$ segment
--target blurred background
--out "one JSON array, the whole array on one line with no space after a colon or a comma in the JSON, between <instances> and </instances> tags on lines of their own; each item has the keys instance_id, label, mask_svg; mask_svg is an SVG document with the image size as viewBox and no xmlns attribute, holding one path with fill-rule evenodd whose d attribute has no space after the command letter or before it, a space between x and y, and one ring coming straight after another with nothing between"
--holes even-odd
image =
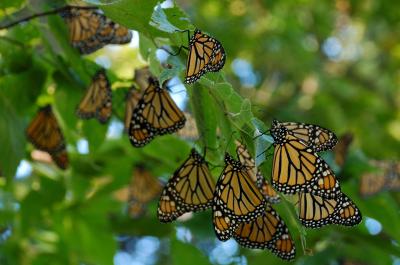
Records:
<instances>
[{"instance_id":1,"label":"blurred background","mask_svg":"<svg viewBox=\"0 0 400 265\"><path fill-rule=\"evenodd\" d=\"M379 264L400 265L400 183L400 169L397 165L400 157L400 2L392 1L347 0L257 1L236 0L230 1L166 1L157 7L157 1L143 1L135 0L74 2L37 0L1 0L0 5L0 264L144 264L286 264L267 251L244 249L233 240L222 243L217 240L212 227L210 211L188 215L173 224L161 224L156 217L157 197L142 206L140 215L132 216L129 211L130 184L134 183L136 167L143 165L152 177L164 183L186 158L192 146L218 148L207 154L214 164L222 165L222 156L234 128L241 128L250 140L254 130L268 129L273 118L317 124L330 129L340 136L347 135L340 150L322 154L338 175L344 192L352 198L363 214L362 224L352 228L329 226L314 230L302 228L296 216L295 207L285 196L276 209L285 221L296 243L297 253L294 264L370 265ZM133 149L124 130L125 97L134 81L134 71L148 65L154 74L165 80L171 78L168 86L173 98L181 108L193 113L198 127L205 140L192 142L176 135L161 136L143 149ZM32 14L50 10L67 4L97 4L108 17L134 31L132 41L125 45L109 45L89 55L82 56L69 45L67 27L59 15L45 16L4 29L7 24ZM156 46L176 50L181 45L187 46L187 34L173 32L173 27L192 30L197 27L219 40L227 53L227 61L221 73L205 75L197 85L182 85L187 53L172 57ZM66 138L70 164L68 170L62 171L49 161L38 160L32 145L26 141L25 130L40 106L51 103ZM105 126L95 120L81 121L75 114L75 109L98 67L105 67L113 88L113 116ZM270 178L271 157L258 159L266 179ZM379 187L374 180L387 178L395 184ZM215 137L216 123L225 124L221 130L222 138ZM213 176L217 179L221 168L213 168ZM231 91L236 97L224 98L225 91ZM172 64L172 69L163 69L160 63ZM366 175L373 175L371 182L362 181ZM261 154L260 146L249 147ZM226 113L235 114L235 118L226 118ZM206 130L214 127L214 136Z\"/></svg>"}]
</instances>

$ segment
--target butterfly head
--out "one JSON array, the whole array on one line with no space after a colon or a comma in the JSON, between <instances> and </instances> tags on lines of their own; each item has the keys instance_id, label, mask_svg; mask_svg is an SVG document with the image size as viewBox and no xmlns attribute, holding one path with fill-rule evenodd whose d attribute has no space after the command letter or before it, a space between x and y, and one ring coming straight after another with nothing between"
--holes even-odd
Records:
<instances>
[{"instance_id":1,"label":"butterfly head","mask_svg":"<svg viewBox=\"0 0 400 265\"><path fill-rule=\"evenodd\" d=\"M288 131L286 127L281 124L278 120L274 119L271 126L271 134L273 138L275 143L281 143L286 137Z\"/></svg>"}]
</instances>

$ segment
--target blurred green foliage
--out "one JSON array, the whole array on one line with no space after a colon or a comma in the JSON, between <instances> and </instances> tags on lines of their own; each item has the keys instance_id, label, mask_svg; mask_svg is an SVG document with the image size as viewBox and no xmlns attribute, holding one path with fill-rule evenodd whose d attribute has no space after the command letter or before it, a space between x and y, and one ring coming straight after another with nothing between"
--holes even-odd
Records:
<instances>
[{"instance_id":1,"label":"blurred green foliage","mask_svg":"<svg viewBox=\"0 0 400 265\"><path fill-rule=\"evenodd\" d=\"M163 81L177 75L183 80L187 52L168 58L171 69L162 68L156 56L157 47L165 45L176 51L182 45L187 45L187 35L174 30L200 28L221 41L229 57L222 72L206 74L196 85L187 86L188 107L194 115L202 138L197 144L201 149L207 146L207 158L214 166L221 166L224 150L233 151L232 134L245 140L252 151L259 155L272 141L268 135L253 140L254 130L267 131L272 118L318 124L331 129L339 135L352 131L355 139L344 168L336 167L330 153L325 157L338 174L344 191L356 202L364 217L363 223L353 229L331 226L316 230L303 229L300 225L290 197L275 207L289 227L297 248L296 264L339 264L350 259L361 264L398 264L400 257L399 194L386 192L367 199L361 198L358 193L359 178L368 168L368 158L399 160L400 140L400 50L399 3L395 1L336 0L268 1L235 0L231 1L178 1L174 7L162 8L154 1L114 1L92 0L86 2L96 4L113 20L138 32L139 42L137 46L124 46L119 49L106 47L88 56L81 56L69 45L67 29L62 19L56 15L38 18L0 31L0 229L12 231L7 238L0 236L0 264L112 264L118 252L127 248L121 238L129 236L138 241L140 236L153 236L161 241L153 262L159 264L285 264L269 252L241 249L225 261L211 250L217 243L212 228L210 212L196 214L190 220L168 225L159 223L156 217L156 201L149 204L147 213L139 219L130 219L126 213L126 203L116 199L114 193L129 184L133 168L138 164L145 164L153 174L166 180L185 158L193 145L172 135L160 137L141 150L132 148L126 135L112 137L108 132L111 126L99 124L96 120L82 121L75 116L75 109L100 62L109 62L108 74L113 84L113 123L123 122L124 97L132 82L134 70L149 63L151 71ZM71 164L67 171L61 171L54 166L31 160L32 147L26 140L24 130L40 106L51 103L65 135ZM64 5L64 1L29 0L9 1L1 0L0 5L0 27L33 13L45 11ZM16 178L16 170L22 159L30 163L32 171L28 176ZM371 234L364 223L368 216L382 224L382 230L376 235ZM271 168L271 159L260 156L256 159L268 179ZM88 140L89 152L82 154L77 147L81 139ZM175 235L185 228L191 231L184 239ZM217 178L221 167L213 167L213 175ZM217 126L222 134L217 138Z\"/></svg>"}]
</instances>

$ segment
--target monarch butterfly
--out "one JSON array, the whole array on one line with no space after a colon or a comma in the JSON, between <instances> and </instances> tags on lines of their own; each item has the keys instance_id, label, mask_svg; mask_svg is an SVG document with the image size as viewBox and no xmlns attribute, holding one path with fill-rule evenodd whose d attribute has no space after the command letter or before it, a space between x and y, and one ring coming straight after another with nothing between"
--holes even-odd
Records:
<instances>
[{"instance_id":1,"label":"monarch butterfly","mask_svg":"<svg viewBox=\"0 0 400 265\"><path fill-rule=\"evenodd\" d=\"M61 15L66 22L69 32L69 38L72 46L78 49L81 54L89 54L99 49L108 44L122 44L129 43L132 37L132 33L126 28L114 22L107 18L96 9L70 7L61 12Z\"/></svg>"},{"instance_id":2,"label":"monarch butterfly","mask_svg":"<svg viewBox=\"0 0 400 265\"><path fill-rule=\"evenodd\" d=\"M293 259L295 255L295 245L285 224L276 211L269 205L267 205L265 212L253 220L247 223L241 222L233 235L239 244L245 247L263 249L268 249L282 259L289 260Z\"/></svg>"},{"instance_id":3,"label":"monarch butterfly","mask_svg":"<svg viewBox=\"0 0 400 265\"><path fill-rule=\"evenodd\" d=\"M218 238L223 241L225 241L230 238L235 230L241 222L248 222L260 216L265 211L266 200L248 174L248 172L244 166L239 162L233 159L227 152L225 155L225 166L217 182L213 202L213 219L214 229Z\"/></svg>"},{"instance_id":4,"label":"monarch butterfly","mask_svg":"<svg viewBox=\"0 0 400 265\"><path fill-rule=\"evenodd\" d=\"M193 141L198 139L199 137L196 121L190 113L186 112L184 112L184 113L186 120L186 125L180 130L176 132L176 135L183 139Z\"/></svg>"},{"instance_id":5,"label":"monarch butterfly","mask_svg":"<svg viewBox=\"0 0 400 265\"><path fill-rule=\"evenodd\" d=\"M337 198L328 199L309 193L299 192L299 218L304 226L312 228L316 228L330 224L335 224L347 226L353 226L358 224L362 221L362 216L360 211L351 199L341 192Z\"/></svg>"},{"instance_id":6,"label":"monarch butterfly","mask_svg":"<svg viewBox=\"0 0 400 265\"><path fill-rule=\"evenodd\" d=\"M145 209L145 205L159 196L162 190L163 186L160 182L147 171L143 166L139 165L134 169L131 182L129 186L128 212L132 218L136 218L142 214Z\"/></svg>"},{"instance_id":7,"label":"monarch butterfly","mask_svg":"<svg viewBox=\"0 0 400 265\"><path fill-rule=\"evenodd\" d=\"M272 187L267 180L265 180L260 170L256 168L254 159L251 156L245 145L237 141L235 143L237 147L236 152L240 162L248 169L248 173L268 202L272 203L276 203L280 201L280 197Z\"/></svg>"},{"instance_id":8,"label":"monarch butterfly","mask_svg":"<svg viewBox=\"0 0 400 265\"><path fill-rule=\"evenodd\" d=\"M340 166L341 168L344 164L347 156L349 146L353 140L353 135L350 133L346 133L340 137L338 141L338 144L334 147L333 151L336 164Z\"/></svg>"},{"instance_id":9,"label":"monarch butterfly","mask_svg":"<svg viewBox=\"0 0 400 265\"><path fill-rule=\"evenodd\" d=\"M203 75L208 72L216 72L220 70L224 66L226 58L225 52L220 42L212 37L202 32L197 28L189 41L189 52L188 56L185 82L189 84L193 83L199 79Z\"/></svg>"},{"instance_id":10,"label":"monarch butterfly","mask_svg":"<svg viewBox=\"0 0 400 265\"><path fill-rule=\"evenodd\" d=\"M40 108L36 116L29 125L26 130L26 134L28 139L37 149L48 152L52 157L56 164L62 169L68 168L68 157L65 149L66 149L64 137L62 133L56 118L53 113L51 105L47 105L41 108Z\"/></svg>"},{"instance_id":11,"label":"monarch butterfly","mask_svg":"<svg viewBox=\"0 0 400 265\"><path fill-rule=\"evenodd\" d=\"M282 143L285 139L288 134L300 141L309 148L316 152L324 151L332 149L336 144L338 140L335 134L329 130L319 126L310 124L291 122L280 122L274 119L272 123L271 129L271 133L274 138L275 142Z\"/></svg>"},{"instance_id":12,"label":"monarch butterfly","mask_svg":"<svg viewBox=\"0 0 400 265\"><path fill-rule=\"evenodd\" d=\"M161 135L169 133L173 133L180 129L184 126L186 119L183 113L176 105L166 90L160 87L158 82L154 79L150 78L148 87L144 92L136 107L133 111L129 131L130 140L132 145L136 147L141 147L147 144L157 135Z\"/></svg>"},{"instance_id":13,"label":"monarch butterfly","mask_svg":"<svg viewBox=\"0 0 400 265\"><path fill-rule=\"evenodd\" d=\"M132 86L128 92L125 99L125 113L124 126L125 132L128 132L134 108L137 106L139 101L141 97L141 92L138 90L137 90L135 86Z\"/></svg>"},{"instance_id":14,"label":"monarch butterfly","mask_svg":"<svg viewBox=\"0 0 400 265\"><path fill-rule=\"evenodd\" d=\"M215 184L213 180L207 164L203 157L193 148L189 157L172 176L164 189L159 202L158 212L158 217L161 222L170 222L187 212L195 212L205 210L211 208Z\"/></svg>"},{"instance_id":15,"label":"monarch butterfly","mask_svg":"<svg viewBox=\"0 0 400 265\"><path fill-rule=\"evenodd\" d=\"M362 175L359 188L361 196L368 197L385 190L400 190L400 165L398 162L386 161L381 161L371 160L370 164L377 168L379 170L376 172L368 172Z\"/></svg>"},{"instance_id":16,"label":"monarch butterfly","mask_svg":"<svg viewBox=\"0 0 400 265\"><path fill-rule=\"evenodd\" d=\"M84 119L97 118L99 122L103 123L107 122L111 115L112 111L112 95L110 83L106 75L105 69L100 69L96 73L92 79L92 82L87 90L85 95L81 101L77 108L76 113L80 118Z\"/></svg>"},{"instance_id":17,"label":"monarch butterfly","mask_svg":"<svg viewBox=\"0 0 400 265\"><path fill-rule=\"evenodd\" d=\"M339 184L333 172L325 161L324 161L310 148L305 145L296 137L289 133L283 134L282 130L276 135L276 131L272 130L272 135L274 139L274 154L272 172L272 183L275 189L284 193L291 194L301 191L309 192L327 198L335 197L340 189Z\"/></svg>"}]
</instances>

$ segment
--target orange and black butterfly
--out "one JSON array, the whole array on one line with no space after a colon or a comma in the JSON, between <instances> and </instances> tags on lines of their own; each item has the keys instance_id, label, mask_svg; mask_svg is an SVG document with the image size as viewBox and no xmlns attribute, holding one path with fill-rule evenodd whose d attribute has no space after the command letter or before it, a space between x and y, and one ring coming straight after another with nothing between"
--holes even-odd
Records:
<instances>
[{"instance_id":1,"label":"orange and black butterfly","mask_svg":"<svg viewBox=\"0 0 400 265\"><path fill-rule=\"evenodd\" d=\"M173 133L180 129L185 125L186 119L182 111L178 108L165 88L161 88L157 80L150 78L149 85L143 94L133 112L129 129L129 135L131 144L136 147L142 147L151 141L155 136L169 133Z\"/></svg>"},{"instance_id":2,"label":"orange and black butterfly","mask_svg":"<svg viewBox=\"0 0 400 265\"><path fill-rule=\"evenodd\" d=\"M59 125L50 105L46 105L45 107L40 108L36 116L29 125L26 130L26 134L29 141L38 149L49 153L52 157L56 164L62 169L66 169L68 166L68 157L66 151L66 147L64 137L61 130Z\"/></svg>"},{"instance_id":3,"label":"orange and black butterfly","mask_svg":"<svg viewBox=\"0 0 400 265\"><path fill-rule=\"evenodd\" d=\"M246 167L250 176L265 197L268 202L273 203L277 203L281 200L278 194L264 177L259 169L256 167L255 162L245 145L237 141L235 143L237 147L236 152L240 162Z\"/></svg>"},{"instance_id":4,"label":"orange and black butterfly","mask_svg":"<svg viewBox=\"0 0 400 265\"><path fill-rule=\"evenodd\" d=\"M101 69L95 74L89 87L87 90L85 95L77 107L76 114L82 119L98 118L99 122L104 123L108 121L111 115L112 111L112 95L111 86L109 81L106 75L105 69Z\"/></svg>"},{"instance_id":5,"label":"orange and black butterfly","mask_svg":"<svg viewBox=\"0 0 400 265\"><path fill-rule=\"evenodd\" d=\"M128 132L129 130L130 125L132 117L133 111L138 104L139 101L142 95L142 93L134 86L132 86L128 92L126 96L125 103L125 111L124 126L125 132Z\"/></svg>"},{"instance_id":6,"label":"orange and black butterfly","mask_svg":"<svg viewBox=\"0 0 400 265\"><path fill-rule=\"evenodd\" d=\"M388 161L381 161L371 160L370 164L376 168L376 171L372 172L368 172L364 173L361 177L359 189L361 196L368 197L376 194L383 191L400 190L400 165L398 162Z\"/></svg>"},{"instance_id":7,"label":"orange and black butterfly","mask_svg":"<svg viewBox=\"0 0 400 265\"><path fill-rule=\"evenodd\" d=\"M146 204L155 199L160 195L163 187L162 183L157 179L150 174L151 173L141 166L136 166L133 173L131 182L129 186L128 211L131 218L136 218L144 213Z\"/></svg>"},{"instance_id":8,"label":"orange and black butterfly","mask_svg":"<svg viewBox=\"0 0 400 265\"><path fill-rule=\"evenodd\" d=\"M337 198L332 198L328 199L309 193L300 192L298 205L299 209L299 217L303 225L310 228L316 228L330 224L335 224L347 226L353 226L358 224L362 221L362 216L360 211L351 199L343 193L339 193Z\"/></svg>"},{"instance_id":9,"label":"orange and black butterfly","mask_svg":"<svg viewBox=\"0 0 400 265\"><path fill-rule=\"evenodd\" d=\"M81 54L89 54L99 49L108 44L124 44L129 43L132 37L132 33L126 28L112 21L106 17L97 9L84 7L80 8L76 7L70 7L61 12L61 15L66 22L69 32L69 38L72 46L78 49Z\"/></svg>"},{"instance_id":10,"label":"orange and black butterfly","mask_svg":"<svg viewBox=\"0 0 400 265\"><path fill-rule=\"evenodd\" d=\"M261 249L268 249L277 256L285 260L290 260L294 258L295 254L295 244L291 237L287 227L276 211L269 205L267 205L265 212L252 221L240 223L233 236L239 244L245 247Z\"/></svg>"},{"instance_id":11,"label":"orange and black butterfly","mask_svg":"<svg viewBox=\"0 0 400 265\"><path fill-rule=\"evenodd\" d=\"M224 50L220 42L214 38L196 29L193 34L189 41L189 51L187 63L186 75L185 82L189 84L193 83L199 79L203 75L208 72L216 72L222 69L225 63L226 55Z\"/></svg>"},{"instance_id":12,"label":"orange and black butterfly","mask_svg":"<svg viewBox=\"0 0 400 265\"><path fill-rule=\"evenodd\" d=\"M349 147L353 140L353 134L351 133L345 133L339 138L338 143L333 149L334 154L334 158L337 165L341 167L345 164L346 159Z\"/></svg>"},{"instance_id":13,"label":"orange and black butterfly","mask_svg":"<svg viewBox=\"0 0 400 265\"><path fill-rule=\"evenodd\" d=\"M264 213L266 204L266 200L258 188L249 175L247 168L238 161L234 160L229 154L225 154L225 166L217 182L214 194L213 205L213 219L214 229L218 238L223 241L225 241L229 239L237 228L242 222L249 222L253 220Z\"/></svg>"},{"instance_id":14,"label":"orange and black butterfly","mask_svg":"<svg viewBox=\"0 0 400 265\"><path fill-rule=\"evenodd\" d=\"M298 131L290 127L287 129L287 125L281 125L276 121L274 121L271 130L271 134L274 140L274 153L272 173L272 183L275 189L284 193L291 194L302 191L305 192L310 192L316 195L326 198L334 198L340 190L339 183L330 167L323 159L319 157L315 150L324 150L330 146L334 141L329 139L334 139L330 134L324 131L319 132L315 132L316 129L304 128L301 126ZM319 139L327 139L324 141L316 140L315 136ZM313 132L308 134L304 132ZM322 138L321 134L325 135Z\"/></svg>"},{"instance_id":15,"label":"orange and black butterfly","mask_svg":"<svg viewBox=\"0 0 400 265\"><path fill-rule=\"evenodd\" d=\"M215 185L205 159L193 148L189 157L175 172L169 180L160 197L158 209L158 219L162 222L171 222L183 214L189 212L193 212L202 211L211 208Z\"/></svg>"}]
</instances>

